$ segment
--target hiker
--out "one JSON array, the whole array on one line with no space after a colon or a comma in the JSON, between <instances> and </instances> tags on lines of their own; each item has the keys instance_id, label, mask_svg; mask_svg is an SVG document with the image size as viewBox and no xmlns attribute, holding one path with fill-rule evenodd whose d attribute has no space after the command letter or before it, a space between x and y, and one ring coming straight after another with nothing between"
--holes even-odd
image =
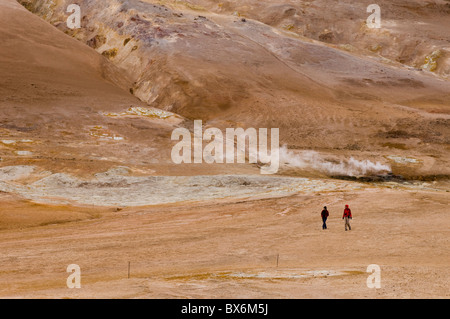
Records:
<instances>
[{"instance_id":1,"label":"hiker","mask_svg":"<svg viewBox=\"0 0 450 319\"><path fill-rule=\"evenodd\" d=\"M324 206L324 208L321 213L321 216L323 221L322 230L327 229L326 221L328 216L329 216L329 213L326 206Z\"/></svg>"},{"instance_id":2,"label":"hiker","mask_svg":"<svg viewBox=\"0 0 450 319\"><path fill-rule=\"evenodd\" d=\"M345 205L345 207L342 219L344 219L345 223L345 231L347 231L347 227L348 225L348 229L351 230L351 228L349 220L353 218L352 217L351 211L349 207L349 205Z\"/></svg>"}]
</instances>

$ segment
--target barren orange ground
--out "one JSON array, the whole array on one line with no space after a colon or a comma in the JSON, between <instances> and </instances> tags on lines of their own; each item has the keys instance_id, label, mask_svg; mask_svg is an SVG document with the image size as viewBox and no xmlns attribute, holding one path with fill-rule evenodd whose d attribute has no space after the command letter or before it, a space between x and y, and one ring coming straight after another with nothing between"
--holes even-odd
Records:
<instances>
[{"instance_id":1,"label":"barren orange ground","mask_svg":"<svg viewBox=\"0 0 450 319\"><path fill-rule=\"evenodd\" d=\"M383 11L382 29L372 31L365 27L366 3L352 0L337 1L331 10L327 1L222 1L78 1L83 11L83 28L74 31L65 27L67 1L0 0L0 298L450 298L450 256L449 177L450 95L449 2L441 0L413 1L378 1ZM192 130L194 120L202 120L206 127L280 128L280 143L293 153L290 164L283 157L279 173L266 179L255 165L174 165L170 158L172 130L180 127ZM351 176L338 176L311 163L296 165L304 152L313 152L327 165L346 163L351 159L388 166L398 179L385 182L363 182ZM81 266L81 289L69 289L66 284L68 264ZM381 289L367 288L367 267L372 263L381 267ZM353 212L352 231L344 231L343 205L349 204ZM320 211L325 204L329 209L328 230L322 230ZM433 55L434 70L423 65Z\"/></svg>"},{"instance_id":2,"label":"barren orange ground","mask_svg":"<svg viewBox=\"0 0 450 319\"><path fill-rule=\"evenodd\" d=\"M373 298L449 298L449 242L448 193L444 191L401 191L388 188L374 188L359 192L318 193L313 196L297 194L290 197L232 202L209 202L124 209L104 208L49 207L24 203L19 204L6 196L2 196L2 227L9 227L0 232L0 248L2 253L0 278L2 283L0 293L2 297L61 298ZM66 287L67 266L74 263L81 267L81 289L70 289ZM381 289L369 289L366 284L367 276L366 269L371 263L381 266ZM352 230L346 232L341 217L344 203L350 204L353 212ZM319 213L323 203L329 203L330 216L327 230L322 230ZM127 279L128 261L131 266L131 278Z\"/></svg>"}]
</instances>

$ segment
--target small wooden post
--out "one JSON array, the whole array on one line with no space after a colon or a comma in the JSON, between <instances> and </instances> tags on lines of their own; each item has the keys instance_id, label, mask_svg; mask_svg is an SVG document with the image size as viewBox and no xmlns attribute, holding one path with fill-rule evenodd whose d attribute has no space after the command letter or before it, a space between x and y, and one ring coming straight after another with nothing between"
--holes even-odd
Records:
<instances>
[{"instance_id":1,"label":"small wooden post","mask_svg":"<svg viewBox=\"0 0 450 319\"><path fill-rule=\"evenodd\" d=\"M279 252L277 255L277 267L278 269L279 259Z\"/></svg>"},{"instance_id":2,"label":"small wooden post","mask_svg":"<svg viewBox=\"0 0 450 319\"><path fill-rule=\"evenodd\" d=\"M128 263L128 280L130 277L130 260Z\"/></svg>"}]
</instances>

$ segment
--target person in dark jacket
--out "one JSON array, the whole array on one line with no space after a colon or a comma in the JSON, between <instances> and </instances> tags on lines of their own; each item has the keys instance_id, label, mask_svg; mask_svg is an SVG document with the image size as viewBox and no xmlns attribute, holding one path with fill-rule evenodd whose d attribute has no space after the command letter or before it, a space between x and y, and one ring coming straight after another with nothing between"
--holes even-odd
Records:
<instances>
[{"instance_id":1,"label":"person in dark jacket","mask_svg":"<svg viewBox=\"0 0 450 319\"><path fill-rule=\"evenodd\" d=\"M323 230L328 228L327 227L326 222L329 215L329 213L326 206L324 206L323 211L322 209L321 215L323 223L322 228Z\"/></svg>"},{"instance_id":2,"label":"person in dark jacket","mask_svg":"<svg viewBox=\"0 0 450 319\"><path fill-rule=\"evenodd\" d=\"M345 205L345 207L342 219L344 219L345 223L345 231L347 231L347 227L350 231L351 230L350 221L352 219L352 215L351 211L349 207L349 205Z\"/></svg>"}]
</instances>

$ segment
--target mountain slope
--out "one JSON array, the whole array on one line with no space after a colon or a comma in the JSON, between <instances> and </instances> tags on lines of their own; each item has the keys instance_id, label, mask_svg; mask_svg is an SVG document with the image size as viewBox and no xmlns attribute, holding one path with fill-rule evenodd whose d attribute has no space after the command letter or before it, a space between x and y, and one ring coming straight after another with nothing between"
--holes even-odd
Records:
<instances>
[{"instance_id":1,"label":"mountain slope","mask_svg":"<svg viewBox=\"0 0 450 319\"><path fill-rule=\"evenodd\" d=\"M222 128L233 126L280 128L281 142L294 149L314 149L347 157L351 155L384 159L389 155L418 156L425 165L410 168L409 174L438 173L447 172L450 88L449 81L430 72L387 59L382 55L368 54L363 44L371 41L370 30L364 41L350 37L350 31L341 39L351 41L355 46L342 46L308 39L301 33L283 28L284 18L268 20L263 17L265 12L296 12L292 17L302 18L301 9L289 10L286 6L274 7L268 2L247 2L245 17L234 9L238 4L229 2L220 6L207 1L124 1L112 0L99 2L79 1L83 16L81 29L71 30L65 25L67 1L60 1L51 7L48 1L23 1L33 11L45 18L51 23L109 58L111 62L131 77L133 84L129 91L152 106L175 112L190 119L203 119L207 124ZM347 1L336 8L341 12L352 7L347 23L360 26L367 16L364 5ZM447 7L440 4L433 7L418 7L416 15L427 18L434 13L440 20ZM305 19L313 19L323 5L310 1L304 3ZM401 1L396 1L396 15L405 24L412 19L410 6L402 9ZM320 14L330 23L334 13L321 10ZM388 23L377 35L392 31ZM440 63L439 73L445 75L445 64ZM342 18L337 20L339 28L346 28ZM425 34L416 31L415 38L423 38ZM397 40L385 38L391 44Z\"/></svg>"},{"instance_id":2,"label":"mountain slope","mask_svg":"<svg viewBox=\"0 0 450 319\"><path fill-rule=\"evenodd\" d=\"M170 156L170 150L167 146L171 131L184 119L173 114L150 108L128 92L129 79L115 66L92 49L61 32L43 20L29 12L14 0L1 0L0 5L0 83L0 157L2 166L15 165L37 165L41 169L56 172L68 172L82 175L96 173L119 164L142 165L146 162L156 164L161 157L166 163ZM122 114L131 108L135 114Z\"/></svg>"}]
</instances>

